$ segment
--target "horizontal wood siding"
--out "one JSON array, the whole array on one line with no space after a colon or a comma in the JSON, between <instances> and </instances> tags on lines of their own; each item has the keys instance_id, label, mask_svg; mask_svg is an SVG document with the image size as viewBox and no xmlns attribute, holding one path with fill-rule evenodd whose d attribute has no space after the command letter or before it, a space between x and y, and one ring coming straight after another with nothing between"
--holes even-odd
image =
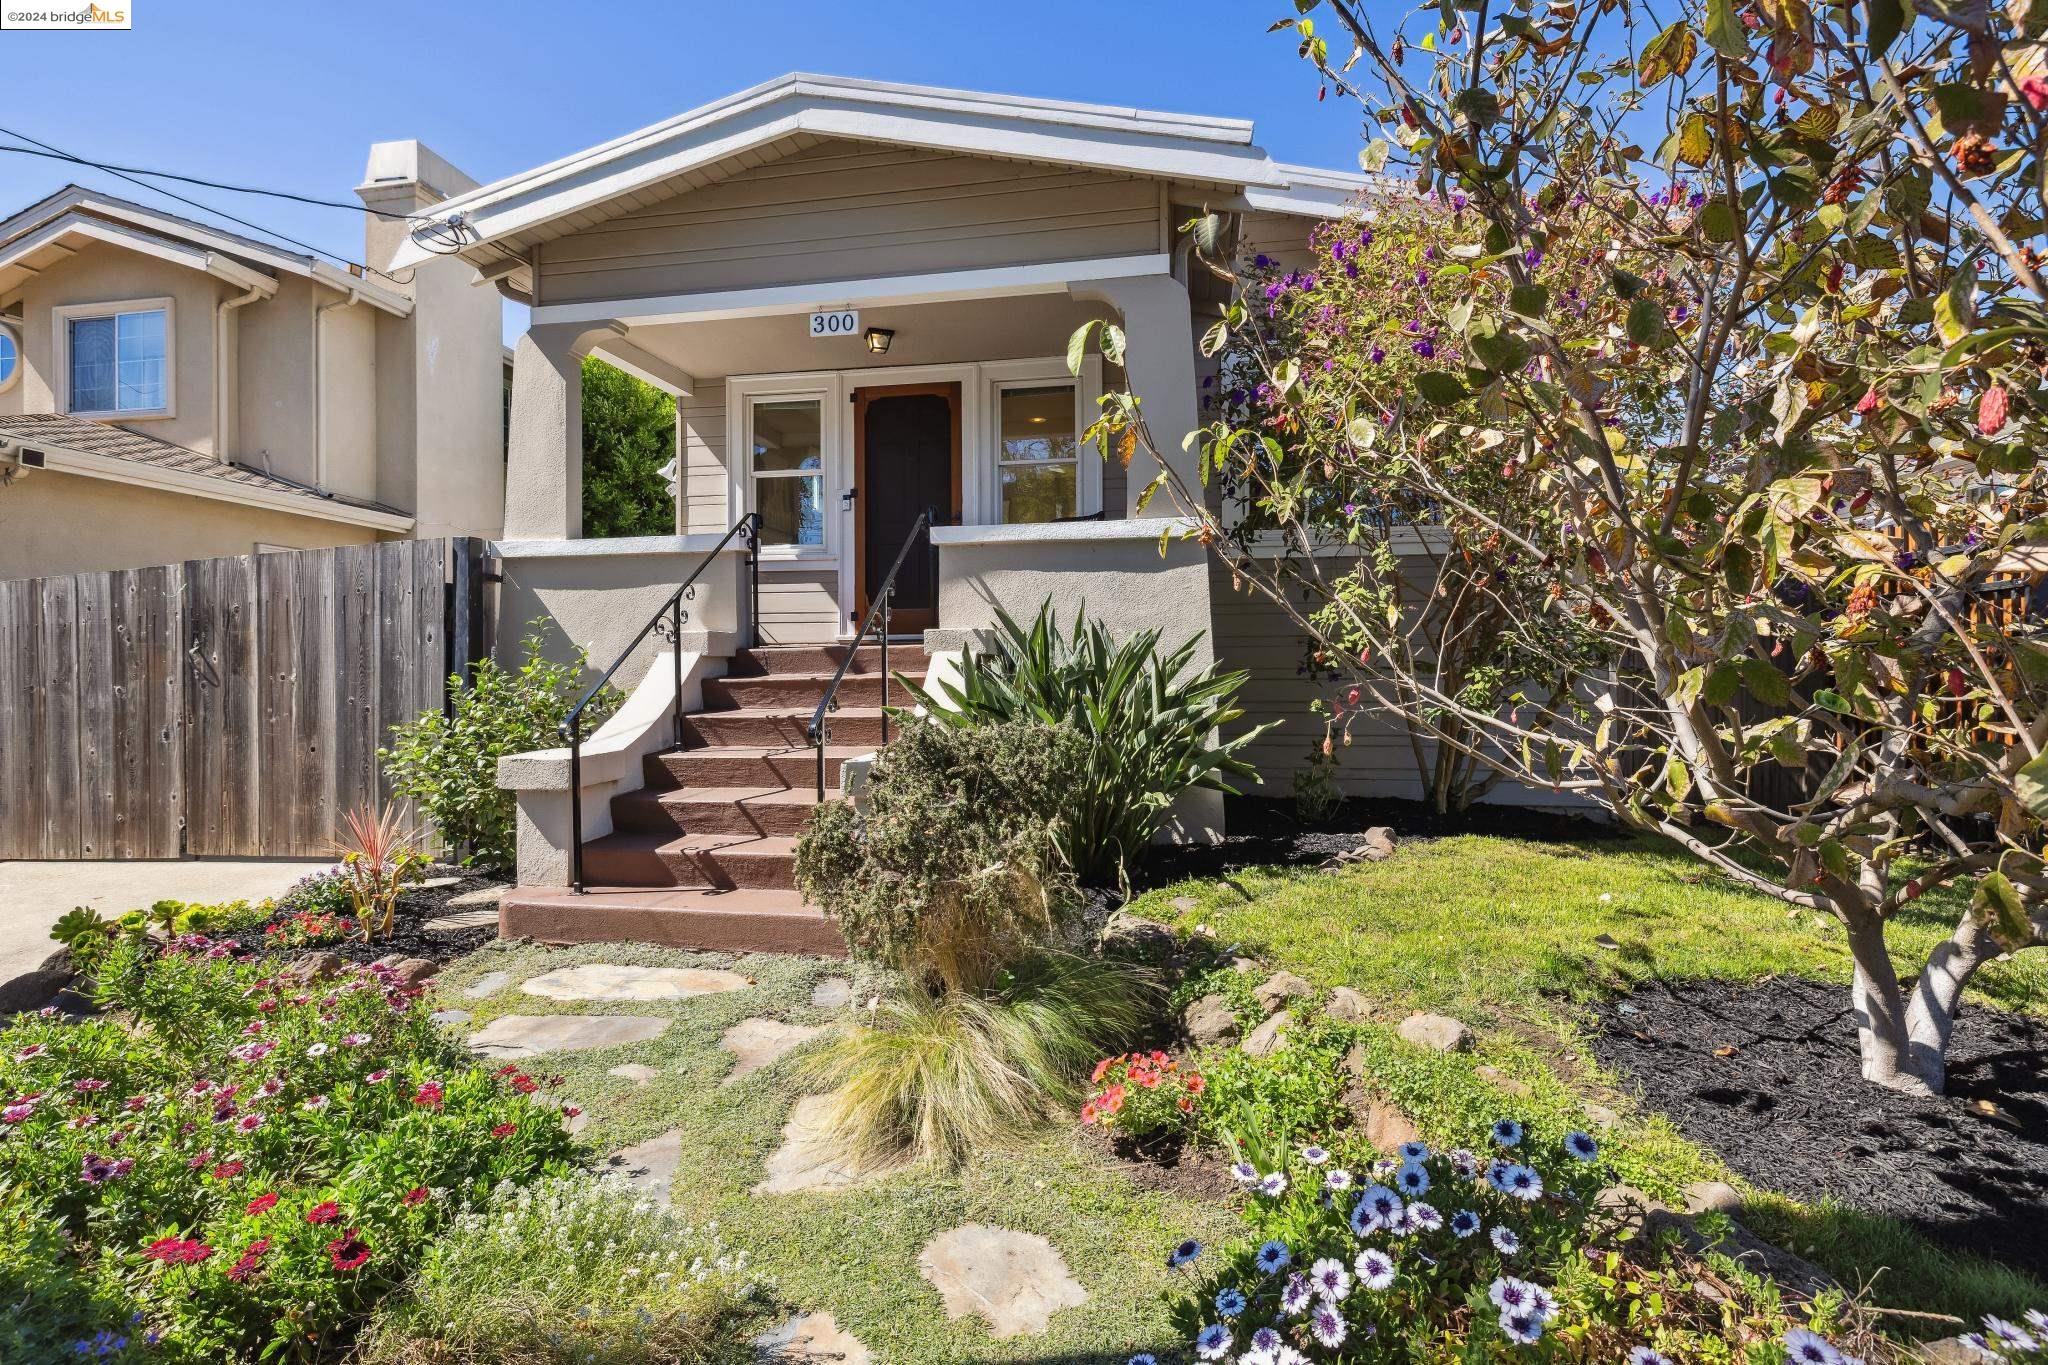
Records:
<instances>
[{"instance_id":1,"label":"horizontal wood siding","mask_svg":"<svg viewBox=\"0 0 2048 1365\"><path fill-rule=\"evenodd\" d=\"M653 296L1159 252L1165 229L1160 196L1153 181L1101 172L832 140L718 182L580 229L545 243L541 273L543 304Z\"/></svg>"},{"instance_id":2,"label":"horizontal wood siding","mask_svg":"<svg viewBox=\"0 0 2048 1365\"><path fill-rule=\"evenodd\" d=\"M762 571L759 582L762 643L768 644L808 643L838 639L841 623L837 604L838 570L836 564L815 569Z\"/></svg>"},{"instance_id":3,"label":"horizontal wood siding","mask_svg":"<svg viewBox=\"0 0 2048 1365\"><path fill-rule=\"evenodd\" d=\"M696 391L678 400L678 446L681 474L680 532L684 534L703 532L721 533L731 524L728 474L726 462L726 385L721 381L701 382Z\"/></svg>"}]
</instances>

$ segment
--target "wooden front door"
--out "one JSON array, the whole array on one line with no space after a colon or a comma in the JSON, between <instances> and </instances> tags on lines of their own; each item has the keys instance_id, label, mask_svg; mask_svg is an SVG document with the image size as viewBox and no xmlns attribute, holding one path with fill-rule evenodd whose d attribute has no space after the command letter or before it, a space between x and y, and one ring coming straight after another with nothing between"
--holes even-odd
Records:
<instances>
[{"instance_id":1,"label":"wooden front door","mask_svg":"<svg viewBox=\"0 0 2048 1365\"><path fill-rule=\"evenodd\" d=\"M865 616L920 513L930 506L941 523L956 521L961 502L961 427L958 383L868 387L855 391L856 585L855 623ZM891 615L892 633L915 633L937 625L937 586L928 535L922 533L897 572Z\"/></svg>"}]
</instances>

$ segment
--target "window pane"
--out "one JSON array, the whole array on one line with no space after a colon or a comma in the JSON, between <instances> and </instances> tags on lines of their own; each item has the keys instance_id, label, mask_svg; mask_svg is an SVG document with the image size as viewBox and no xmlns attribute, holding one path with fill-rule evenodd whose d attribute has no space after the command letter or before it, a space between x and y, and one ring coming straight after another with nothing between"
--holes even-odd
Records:
<instances>
[{"instance_id":1,"label":"window pane","mask_svg":"<svg viewBox=\"0 0 2048 1365\"><path fill-rule=\"evenodd\" d=\"M166 314L161 310L118 315L117 324L118 386L116 407L124 411L144 411L165 408L166 404L165 384Z\"/></svg>"},{"instance_id":2,"label":"window pane","mask_svg":"<svg viewBox=\"0 0 2048 1365\"><path fill-rule=\"evenodd\" d=\"M758 471L822 469L821 400L803 399L755 403L754 408L754 468Z\"/></svg>"},{"instance_id":3,"label":"window pane","mask_svg":"<svg viewBox=\"0 0 2048 1365\"><path fill-rule=\"evenodd\" d=\"M1058 465L1009 465L1001 469L1003 521L1007 523L1043 522L1075 515L1077 465L1069 463Z\"/></svg>"},{"instance_id":4,"label":"window pane","mask_svg":"<svg viewBox=\"0 0 2048 1365\"><path fill-rule=\"evenodd\" d=\"M1074 390L1070 384L1044 387L1006 389L1001 392L1001 436L1003 461L1073 460L1076 455L1076 437L1074 421Z\"/></svg>"},{"instance_id":5,"label":"window pane","mask_svg":"<svg viewBox=\"0 0 2048 1365\"><path fill-rule=\"evenodd\" d=\"M18 347L12 332L0 325L0 387L5 387L17 372L19 363Z\"/></svg>"},{"instance_id":6,"label":"window pane","mask_svg":"<svg viewBox=\"0 0 2048 1365\"><path fill-rule=\"evenodd\" d=\"M822 479L819 475L757 479L755 483L757 509L761 516L761 542L765 545L798 546L823 546L824 527Z\"/></svg>"},{"instance_id":7,"label":"window pane","mask_svg":"<svg viewBox=\"0 0 2048 1365\"><path fill-rule=\"evenodd\" d=\"M114 405L115 320L110 317L74 319L69 325L71 409L75 411L109 411Z\"/></svg>"}]
</instances>

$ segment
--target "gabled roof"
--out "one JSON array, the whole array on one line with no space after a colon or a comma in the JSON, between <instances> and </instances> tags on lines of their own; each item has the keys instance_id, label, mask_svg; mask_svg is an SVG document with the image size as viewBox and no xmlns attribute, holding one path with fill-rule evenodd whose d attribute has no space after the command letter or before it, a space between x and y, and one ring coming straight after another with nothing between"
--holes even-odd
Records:
<instances>
[{"instance_id":1,"label":"gabled roof","mask_svg":"<svg viewBox=\"0 0 2048 1365\"><path fill-rule=\"evenodd\" d=\"M597 146L444 201L430 213L446 230L422 230L395 257L396 267L417 263L459 241L461 254L481 266L518 257L530 243L558 234L564 219L588 222L648 201L650 190L694 187L809 142L833 137L1097 169L1240 194L1245 208L1332 217L1368 188L1392 188L1387 179L1277 163L1255 144L1250 121L798 73L778 78Z\"/></svg>"},{"instance_id":2,"label":"gabled roof","mask_svg":"<svg viewBox=\"0 0 2048 1365\"><path fill-rule=\"evenodd\" d=\"M43 452L48 469L175 491L235 503L263 506L307 516L395 532L410 529L413 517L378 502L335 494L109 424L58 414L0 415L0 441L30 446Z\"/></svg>"},{"instance_id":3,"label":"gabled roof","mask_svg":"<svg viewBox=\"0 0 2048 1365\"><path fill-rule=\"evenodd\" d=\"M408 297L324 261L113 196L73 185L58 191L0 223L0 298L15 292L28 277L95 241L107 242L191 266L248 289L287 274L302 276L396 316L409 316L414 303Z\"/></svg>"}]
</instances>

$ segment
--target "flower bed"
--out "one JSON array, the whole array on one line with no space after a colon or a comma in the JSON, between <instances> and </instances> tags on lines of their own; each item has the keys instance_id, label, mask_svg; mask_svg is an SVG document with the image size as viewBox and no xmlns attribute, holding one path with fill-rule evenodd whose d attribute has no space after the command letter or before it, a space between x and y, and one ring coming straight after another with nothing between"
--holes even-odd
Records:
<instances>
[{"instance_id":1,"label":"flower bed","mask_svg":"<svg viewBox=\"0 0 2048 1365\"><path fill-rule=\"evenodd\" d=\"M24 1308L0 1322L0 1359L46 1359L55 1355L201 1361L314 1357L345 1341L363 1316L407 1274L420 1247L451 1217L507 1179L518 1184L566 1167L573 1148L557 1111L528 1097L538 1083L514 1069L496 1075L463 1059L428 1021L418 993L371 967L308 982L196 936L158 953L149 941L121 941L100 968L100 1001L120 1014L75 1021L45 1011L10 1028L0 1051L0 1251L18 1252L0 1279L18 1275L27 1291ZM61 1230L62 1237L29 1235L39 1225Z\"/></svg>"}]
</instances>

